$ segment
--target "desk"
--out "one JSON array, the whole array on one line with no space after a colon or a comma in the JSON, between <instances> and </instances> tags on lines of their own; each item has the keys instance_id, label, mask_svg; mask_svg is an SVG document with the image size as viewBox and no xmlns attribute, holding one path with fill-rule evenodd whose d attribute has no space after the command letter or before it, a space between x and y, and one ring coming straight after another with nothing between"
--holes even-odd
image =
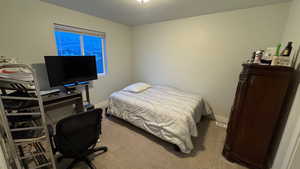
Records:
<instances>
[{"instance_id":1,"label":"desk","mask_svg":"<svg viewBox=\"0 0 300 169\"><path fill-rule=\"evenodd\" d=\"M76 92L76 91L69 94L62 92L46 95L42 96L42 98L44 106L44 110L47 111L53 110L55 109L69 105L71 105L75 104L76 113L77 112L83 112L84 110L83 104L82 95L80 92Z\"/></svg>"}]
</instances>

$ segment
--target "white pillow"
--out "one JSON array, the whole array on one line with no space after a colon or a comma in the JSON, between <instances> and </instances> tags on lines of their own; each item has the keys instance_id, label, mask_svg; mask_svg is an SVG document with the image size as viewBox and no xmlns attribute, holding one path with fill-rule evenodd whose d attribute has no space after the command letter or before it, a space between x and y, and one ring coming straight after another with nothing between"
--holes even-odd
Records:
<instances>
[{"instance_id":1,"label":"white pillow","mask_svg":"<svg viewBox=\"0 0 300 169\"><path fill-rule=\"evenodd\" d=\"M135 83L131 85L130 85L123 89L123 91L126 91L135 93L139 93L148 89L149 88L151 88L151 85L145 83L139 82L140 83Z\"/></svg>"}]
</instances>

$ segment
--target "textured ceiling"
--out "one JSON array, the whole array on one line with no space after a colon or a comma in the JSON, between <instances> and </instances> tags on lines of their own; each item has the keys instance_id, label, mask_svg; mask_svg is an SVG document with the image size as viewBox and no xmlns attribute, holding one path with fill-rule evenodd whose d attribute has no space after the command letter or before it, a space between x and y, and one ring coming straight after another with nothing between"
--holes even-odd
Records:
<instances>
[{"instance_id":1,"label":"textured ceiling","mask_svg":"<svg viewBox=\"0 0 300 169\"><path fill-rule=\"evenodd\" d=\"M270 4L289 1L290 0L151 0L147 3L142 6L135 0L40 0L42 1L58 5L67 8L75 10L91 15L114 21L120 23L128 25L136 25L147 24L162 21L181 18L195 16L212 13L245 8Z\"/></svg>"}]
</instances>

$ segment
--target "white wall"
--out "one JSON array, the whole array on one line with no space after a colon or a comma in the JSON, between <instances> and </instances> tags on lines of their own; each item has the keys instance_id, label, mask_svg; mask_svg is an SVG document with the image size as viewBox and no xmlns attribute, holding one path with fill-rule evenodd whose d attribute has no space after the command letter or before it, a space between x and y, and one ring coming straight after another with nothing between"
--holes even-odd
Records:
<instances>
[{"instance_id":1,"label":"white wall","mask_svg":"<svg viewBox=\"0 0 300 169\"><path fill-rule=\"evenodd\" d=\"M0 169L7 169L7 166L6 161L5 161L3 152L1 146L0 147Z\"/></svg>"},{"instance_id":2,"label":"white wall","mask_svg":"<svg viewBox=\"0 0 300 169\"><path fill-rule=\"evenodd\" d=\"M232 105L238 78L241 68L241 63L247 59L251 54L251 49L263 49L270 46L275 46L280 42L289 6L288 2L279 4L227 12L188 18L134 27L133 31L134 81L143 81L174 86L189 91L199 93L207 99L218 116L226 118L228 117Z\"/></svg>"},{"instance_id":3,"label":"white wall","mask_svg":"<svg viewBox=\"0 0 300 169\"><path fill-rule=\"evenodd\" d=\"M293 144L296 138L300 133L297 132L299 132L300 114L300 96L299 81L298 84L298 90L295 97L294 102L294 103L289 114L289 116L279 148L274 162L273 169L284 169L282 165L286 165L287 161L288 161L289 155L290 150L294 149L294 144ZM298 48L300 44L300 21L299 23L300 15L300 0L294 0L291 4L288 18L287 23L285 27L284 33L282 37L282 42L285 43L289 41L292 41L296 43L295 48ZM300 153L298 152L293 162L300 161ZM300 57L298 60L298 64L299 64L299 62ZM300 79L299 75L298 73L298 78ZM298 165L300 163L296 164L294 165ZM300 168L300 166L297 167Z\"/></svg>"},{"instance_id":4,"label":"white wall","mask_svg":"<svg viewBox=\"0 0 300 169\"><path fill-rule=\"evenodd\" d=\"M94 82L93 87L90 92L93 103L99 102L107 98L109 94L131 83L132 77L132 62L131 51L132 47L131 40L131 28L127 26L111 22L107 20L101 19L78 12L67 9L35 0L0 0L0 56L8 56L15 57L20 63L33 64L42 63L44 55L57 55L53 33L53 23L57 23L81 27L106 33L107 41L108 74L105 76ZM3 169L5 164L2 158L2 153L0 149L0 168ZM43 72L39 72L41 80L46 80L44 69Z\"/></svg>"},{"instance_id":5,"label":"white wall","mask_svg":"<svg viewBox=\"0 0 300 169\"><path fill-rule=\"evenodd\" d=\"M300 153L300 147L298 147L297 151L296 149L295 157L299 158L297 159L293 159L291 167L291 169L299 169L300 167L300 159L299 161Z\"/></svg>"},{"instance_id":6,"label":"white wall","mask_svg":"<svg viewBox=\"0 0 300 169\"><path fill-rule=\"evenodd\" d=\"M241 64L250 53L252 48L263 48L276 45L280 41L289 7L288 3L252 8L170 21L136 27L132 28L106 20L98 18L35 0L0 0L0 55L16 57L21 62L30 64L43 62L43 55L56 55L55 43L53 37L53 23L58 23L76 26L106 32L107 36L108 75L96 81L91 92L93 102L98 102L106 98L110 93L123 87L133 81L144 81L175 86L190 91L202 94L209 102L217 114L222 117L228 117L232 103L239 73L241 69ZM300 43L300 32L298 19L300 15L300 0L294 0L284 35L283 41L294 40ZM299 104L294 104L284 137L274 164L274 169L280 169L289 143L288 136L292 135L292 130L295 125L300 109ZM299 90L294 103L300 103L300 94ZM133 49L134 58L131 58L131 49Z\"/></svg>"},{"instance_id":7,"label":"white wall","mask_svg":"<svg viewBox=\"0 0 300 169\"><path fill-rule=\"evenodd\" d=\"M34 64L44 62L43 56L48 55L57 55L55 43L53 35L53 23L57 23L85 28L98 31L105 32L107 36L107 46L108 72L107 76L101 78L94 82L94 86L91 90L91 96L93 103L98 102L103 100L112 92L121 88L131 83L132 76L131 37L131 28L127 26L119 24L106 20L91 16L75 11L53 5L36 0L0 0L0 55L7 56L16 57L20 63ZM40 77L44 80L48 78Z\"/></svg>"}]
</instances>

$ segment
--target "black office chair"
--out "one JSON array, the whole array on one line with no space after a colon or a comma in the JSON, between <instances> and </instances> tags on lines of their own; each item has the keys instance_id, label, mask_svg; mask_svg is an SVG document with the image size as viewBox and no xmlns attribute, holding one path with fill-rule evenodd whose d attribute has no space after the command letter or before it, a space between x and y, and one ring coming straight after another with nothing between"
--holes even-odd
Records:
<instances>
[{"instance_id":1,"label":"black office chair","mask_svg":"<svg viewBox=\"0 0 300 169\"><path fill-rule=\"evenodd\" d=\"M58 159L58 163L64 158L70 158L74 159L67 169L72 169L76 163L83 161L92 169L96 169L95 168L91 161L86 157L95 152L101 151L105 152L109 149L106 147L101 147L95 148L101 132L102 109L95 109L89 111L68 117L61 120L57 123L56 128L56 135L53 135L53 130L49 129L50 137L54 141L55 145L52 144L53 152L60 152L63 156Z\"/></svg>"}]
</instances>

